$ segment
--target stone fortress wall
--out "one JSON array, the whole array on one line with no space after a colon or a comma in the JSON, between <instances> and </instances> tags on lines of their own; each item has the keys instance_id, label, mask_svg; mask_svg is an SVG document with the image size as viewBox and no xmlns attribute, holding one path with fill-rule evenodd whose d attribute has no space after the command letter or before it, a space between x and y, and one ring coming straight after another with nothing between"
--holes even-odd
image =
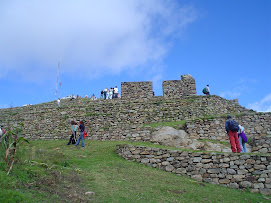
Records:
<instances>
[{"instance_id":1,"label":"stone fortress wall","mask_svg":"<svg viewBox=\"0 0 271 203\"><path fill-rule=\"evenodd\" d=\"M122 97L129 100L130 99L148 99L153 97L153 86L151 81L147 81L145 82L122 82L121 85L121 93Z\"/></svg>"},{"instance_id":2,"label":"stone fortress wall","mask_svg":"<svg viewBox=\"0 0 271 203\"><path fill-rule=\"evenodd\" d=\"M152 97L152 82L122 83L121 90L122 99L104 100L92 100L88 98L61 101L61 108L57 108L56 101L31 106L6 109L0 109L0 123L6 126L15 126L19 123L24 123L23 135L28 139L49 139L68 139L71 133L70 126L71 121L85 120L85 124L89 135L86 139L99 140L118 140L151 141L151 135L156 132L148 124L155 123L186 120L185 130L189 135L191 139L209 139L221 141L228 141L224 126L227 114L232 114L234 119L241 123L245 128L248 136L253 142L252 151L258 153L271 153L271 113L259 113L246 109L238 104L238 100L227 100L215 95L207 96L195 96L196 92L194 80L190 75L182 77L182 81L163 81L163 97ZM189 153L183 157L179 152L178 156L167 152L160 152L163 159L154 157L157 149L141 149L148 152L134 153L132 149L124 149L123 154L134 154L141 162L173 172L189 175L194 178L235 188L249 187L254 191L271 192L270 173L270 157L266 155L237 155L205 153ZM186 163L177 163L175 157L180 160L187 159ZM148 153L154 159L145 158L143 153ZM158 159L162 162L153 162ZM250 177L254 178L251 183ZM219 168L218 172L215 167ZM182 165L181 169L178 165Z\"/></svg>"},{"instance_id":3,"label":"stone fortress wall","mask_svg":"<svg viewBox=\"0 0 271 203\"><path fill-rule=\"evenodd\" d=\"M55 102L46 103L42 104L19 108L7 109L1 109L0 119L4 126L8 126L8 120L12 126L20 122L24 124L24 134L27 139L59 139L66 138L70 133L70 120L86 120L86 128L92 136L87 139L106 140L148 140L151 132L151 128L143 125L153 123L162 122L179 121L192 118L197 118L203 115L209 115L226 114L232 111L240 113L246 110L235 102L223 99L217 96L212 96L208 97L202 96L195 96L184 99L166 100L160 97L156 97L145 101L132 101L120 99L106 100L99 100L93 101L89 99L65 100L61 101L61 108L57 108Z\"/></svg>"},{"instance_id":4,"label":"stone fortress wall","mask_svg":"<svg viewBox=\"0 0 271 203\"><path fill-rule=\"evenodd\" d=\"M86 126L91 136L87 139L104 140L135 140L150 141L150 137L153 130L146 125L151 123L177 121L186 120L186 132L190 135L191 139L209 139L223 141L229 141L224 129L225 115L231 113L240 114L235 119L241 123L245 128L248 136L261 139L263 135L271 135L270 113L258 113L250 111L239 105L237 100L227 100L214 95L210 96L190 96L196 94L195 81L191 75L184 75L179 82L180 86L173 86L174 82L170 81L165 81L168 85L163 85L163 93L168 92L170 86L174 94L167 93L160 97L153 97L152 92L152 82L122 83L121 90L122 98L110 100L91 100L89 99L61 100L61 108L57 108L55 101L37 105L10 109L0 109L0 122L5 126L9 125L13 126L17 123L24 123L24 136L29 139L65 139L70 133L70 121L75 120L75 121L86 120ZM255 149L260 147L261 141L254 141ZM263 151L271 152L271 149L264 147ZM184 91L177 94L177 89ZM175 94L182 97L176 99Z\"/></svg>"},{"instance_id":5,"label":"stone fortress wall","mask_svg":"<svg viewBox=\"0 0 271 203\"><path fill-rule=\"evenodd\" d=\"M177 80L163 81L163 97L166 98L180 98L186 96L191 96L196 95L196 88L195 79L190 75L182 75L181 78L181 80Z\"/></svg>"},{"instance_id":6,"label":"stone fortress wall","mask_svg":"<svg viewBox=\"0 0 271 203\"><path fill-rule=\"evenodd\" d=\"M261 153L271 153L271 113L262 113L248 112L250 113L245 113L237 115L238 116L233 116L234 120L235 120L245 128L245 132L248 137L252 139L251 141L252 147L252 152ZM187 126L187 131L191 139L206 139L222 141L228 141L228 137L225 131L225 124L226 116L220 116L216 117L202 119L194 119L196 120L190 119L186 120Z\"/></svg>"},{"instance_id":7,"label":"stone fortress wall","mask_svg":"<svg viewBox=\"0 0 271 203\"><path fill-rule=\"evenodd\" d=\"M188 74L189 75L183 75L181 76L181 80L175 80L163 81L163 86L162 84L163 92L163 97L166 99L178 98L182 98L188 96L195 96L196 94L196 87L195 80L192 76ZM122 82L121 85L121 96L127 100L134 99L149 99L153 97L153 86L151 81L146 81L142 82Z\"/></svg>"}]
</instances>

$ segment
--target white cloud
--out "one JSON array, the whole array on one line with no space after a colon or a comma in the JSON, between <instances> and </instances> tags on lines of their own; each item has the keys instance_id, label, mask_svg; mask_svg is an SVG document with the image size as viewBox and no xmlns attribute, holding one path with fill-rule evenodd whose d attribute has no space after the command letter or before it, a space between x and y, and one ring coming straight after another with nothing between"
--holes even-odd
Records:
<instances>
[{"instance_id":1,"label":"white cloud","mask_svg":"<svg viewBox=\"0 0 271 203\"><path fill-rule=\"evenodd\" d=\"M259 112L271 112L271 93L269 94L262 99L261 101L250 104L248 104L247 108L252 109Z\"/></svg>"},{"instance_id":2,"label":"white cloud","mask_svg":"<svg viewBox=\"0 0 271 203\"><path fill-rule=\"evenodd\" d=\"M116 0L112 1L104 0L91 1L83 0L62 0L58 1L50 0L45 1L29 0L27 1L8 1L0 3L0 11L1 15L0 22L1 27L0 40L0 55L1 77L11 72L15 72L24 78L28 80L32 78L39 80L46 75L49 75L53 71L55 75L58 60L61 59L62 63L62 72L71 73L77 72L81 70L85 76L90 75L94 76L106 72L120 72L126 69L130 69L163 59L169 48L170 42L180 35L185 27L196 20L196 13L193 7L182 6L173 1L165 0L136 0L132 1L122 0Z\"/></svg>"}]
</instances>

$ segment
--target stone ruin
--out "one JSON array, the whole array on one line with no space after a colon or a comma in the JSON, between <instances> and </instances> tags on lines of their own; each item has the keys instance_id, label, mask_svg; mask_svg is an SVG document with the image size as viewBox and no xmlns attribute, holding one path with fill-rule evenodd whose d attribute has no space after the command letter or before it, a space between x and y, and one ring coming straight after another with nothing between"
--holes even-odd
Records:
<instances>
[{"instance_id":1,"label":"stone ruin","mask_svg":"<svg viewBox=\"0 0 271 203\"><path fill-rule=\"evenodd\" d=\"M195 80L192 76L188 74L189 75L183 75L181 76L181 80L175 80L163 81L163 97L167 99L168 98L180 98L188 96L192 96L196 95L196 87ZM146 81L144 82L122 82L121 85L121 95L123 99L148 99L153 97L153 86L151 81Z\"/></svg>"},{"instance_id":2,"label":"stone ruin","mask_svg":"<svg viewBox=\"0 0 271 203\"><path fill-rule=\"evenodd\" d=\"M179 98L187 96L192 96L196 95L196 87L195 80L192 76L188 74L189 75L183 75L181 76L181 80L175 80L163 81L163 94L164 98Z\"/></svg>"}]
</instances>

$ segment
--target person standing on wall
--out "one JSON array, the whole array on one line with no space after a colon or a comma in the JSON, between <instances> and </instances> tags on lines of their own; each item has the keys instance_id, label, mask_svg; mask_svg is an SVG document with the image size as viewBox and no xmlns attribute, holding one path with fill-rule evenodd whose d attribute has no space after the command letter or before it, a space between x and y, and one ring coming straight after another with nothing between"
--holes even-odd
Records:
<instances>
[{"instance_id":1,"label":"person standing on wall","mask_svg":"<svg viewBox=\"0 0 271 203\"><path fill-rule=\"evenodd\" d=\"M209 85L205 85L207 86L201 91L206 95L210 95L210 90Z\"/></svg>"},{"instance_id":2,"label":"person standing on wall","mask_svg":"<svg viewBox=\"0 0 271 203\"><path fill-rule=\"evenodd\" d=\"M102 89L101 92L100 99L104 99L103 98L104 91Z\"/></svg>"},{"instance_id":3,"label":"person standing on wall","mask_svg":"<svg viewBox=\"0 0 271 203\"><path fill-rule=\"evenodd\" d=\"M82 121L80 121L79 124L80 124L79 127L80 131L80 135L75 145L76 146L78 146L80 142L81 139L82 141L81 146L84 147L85 146L83 134L85 130L84 122Z\"/></svg>"},{"instance_id":4,"label":"person standing on wall","mask_svg":"<svg viewBox=\"0 0 271 203\"><path fill-rule=\"evenodd\" d=\"M58 98L57 102L57 106L60 107L60 98Z\"/></svg>"},{"instance_id":5,"label":"person standing on wall","mask_svg":"<svg viewBox=\"0 0 271 203\"><path fill-rule=\"evenodd\" d=\"M118 98L118 90L117 86L115 86L114 91L114 98Z\"/></svg>"},{"instance_id":6,"label":"person standing on wall","mask_svg":"<svg viewBox=\"0 0 271 203\"><path fill-rule=\"evenodd\" d=\"M103 91L104 95L104 99L106 99L107 95L107 89L106 87Z\"/></svg>"},{"instance_id":7,"label":"person standing on wall","mask_svg":"<svg viewBox=\"0 0 271 203\"><path fill-rule=\"evenodd\" d=\"M225 128L229 137L231 147L232 151L232 152L237 153L235 152L239 153L241 152L240 143L238 138L238 134L237 133L239 129L238 123L232 119L231 115L227 115L227 119L225 123Z\"/></svg>"}]
</instances>

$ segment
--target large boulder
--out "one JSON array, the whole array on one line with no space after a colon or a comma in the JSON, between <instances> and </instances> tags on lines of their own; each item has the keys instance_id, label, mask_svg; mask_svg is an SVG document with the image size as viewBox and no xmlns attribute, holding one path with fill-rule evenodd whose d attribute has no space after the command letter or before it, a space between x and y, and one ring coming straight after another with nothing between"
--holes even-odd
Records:
<instances>
[{"instance_id":1,"label":"large boulder","mask_svg":"<svg viewBox=\"0 0 271 203\"><path fill-rule=\"evenodd\" d=\"M231 152L230 148L227 147L221 144L209 142L207 141L201 142L195 139L190 139L189 135L183 130L177 130L171 127L167 126L160 128L159 130L152 133L151 140L153 142L168 146L170 146L178 148L183 148L195 150L200 150L226 152Z\"/></svg>"}]
</instances>

